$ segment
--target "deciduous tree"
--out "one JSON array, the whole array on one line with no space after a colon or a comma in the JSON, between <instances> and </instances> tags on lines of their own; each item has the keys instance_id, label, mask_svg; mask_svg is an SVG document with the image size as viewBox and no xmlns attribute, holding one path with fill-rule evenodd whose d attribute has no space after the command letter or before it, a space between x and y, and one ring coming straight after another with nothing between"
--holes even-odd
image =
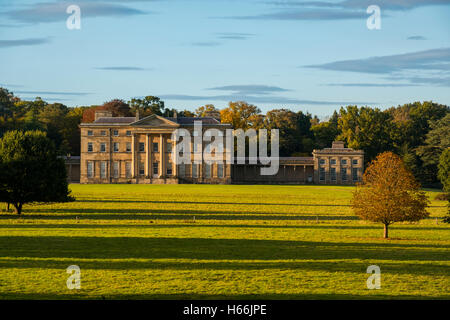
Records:
<instances>
[{"instance_id":1,"label":"deciduous tree","mask_svg":"<svg viewBox=\"0 0 450 320\"><path fill-rule=\"evenodd\" d=\"M388 226L395 222L408 221L418 221L430 215L426 209L429 202L424 192L420 190L420 186L416 181L411 172L407 170L402 160L396 155L391 152L386 152L379 155L369 166L364 174L362 183L358 185L352 199L352 207L356 215L362 219L374 222L381 222L384 226L384 238L388 238Z\"/></svg>"},{"instance_id":2,"label":"deciduous tree","mask_svg":"<svg viewBox=\"0 0 450 320\"><path fill-rule=\"evenodd\" d=\"M21 214L23 205L27 203L38 202L65 202L73 200L69 193L67 178L64 160L57 157L57 153L53 142L46 136L44 132L36 131L8 131L0 141L0 201L13 204L16 210L17 214Z\"/></svg>"}]
</instances>

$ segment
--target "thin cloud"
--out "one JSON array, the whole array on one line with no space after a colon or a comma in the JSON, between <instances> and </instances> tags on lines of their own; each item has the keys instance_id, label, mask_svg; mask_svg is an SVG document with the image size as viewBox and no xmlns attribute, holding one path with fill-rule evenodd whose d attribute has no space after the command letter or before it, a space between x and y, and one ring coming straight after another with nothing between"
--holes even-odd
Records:
<instances>
[{"instance_id":1,"label":"thin cloud","mask_svg":"<svg viewBox=\"0 0 450 320\"><path fill-rule=\"evenodd\" d=\"M212 41L205 41L201 42L193 42L189 44L193 46L208 47L213 47L221 45L221 43L220 42Z\"/></svg>"},{"instance_id":2,"label":"thin cloud","mask_svg":"<svg viewBox=\"0 0 450 320\"><path fill-rule=\"evenodd\" d=\"M223 86L219 87L209 88L206 90L223 91L229 91L235 94L240 95L254 95L252 94L262 95L269 94L275 92L287 92L292 90L290 90L274 86L260 85L230 85L228 86Z\"/></svg>"},{"instance_id":3,"label":"thin cloud","mask_svg":"<svg viewBox=\"0 0 450 320\"><path fill-rule=\"evenodd\" d=\"M289 10L272 13L250 16L235 16L230 18L244 20L341 20L358 19L362 19L367 17L366 11L343 11L339 9L324 9L326 10L318 9L310 9L306 10L297 11Z\"/></svg>"},{"instance_id":4,"label":"thin cloud","mask_svg":"<svg viewBox=\"0 0 450 320\"><path fill-rule=\"evenodd\" d=\"M422 36L417 35L415 36L411 36L406 39L408 40L426 40L428 39Z\"/></svg>"},{"instance_id":5,"label":"thin cloud","mask_svg":"<svg viewBox=\"0 0 450 320\"><path fill-rule=\"evenodd\" d=\"M5 48L23 46L29 46L40 45L45 44L50 42L50 38L28 38L26 39L6 40L0 40L0 48Z\"/></svg>"},{"instance_id":6,"label":"thin cloud","mask_svg":"<svg viewBox=\"0 0 450 320\"><path fill-rule=\"evenodd\" d=\"M98 70L115 71L137 71L152 70L150 69L138 67L128 66L110 66L108 67L98 67L94 69Z\"/></svg>"},{"instance_id":7,"label":"thin cloud","mask_svg":"<svg viewBox=\"0 0 450 320\"><path fill-rule=\"evenodd\" d=\"M246 40L254 36L254 34L246 33L239 33L229 32L227 33L216 33L219 39L228 40Z\"/></svg>"},{"instance_id":8,"label":"thin cloud","mask_svg":"<svg viewBox=\"0 0 450 320\"><path fill-rule=\"evenodd\" d=\"M367 58L363 59L347 60L338 61L322 64L303 66L307 68L313 68L325 70L354 72L380 74L397 72L407 70L431 70L450 71L450 48L441 48L402 54Z\"/></svg>"},{"instance_id":9,"label":"thin cloud","mask_svg":"<svg viewBox=\"0 0 450 320\"><path fill-rule=\"evenodd\" d=\"M38 3L26 9L15 10L6 12L6 15L13 20L26 23L38 23L62 21L67 19L68 15L66 12L67 7L74 3L64 2L60 2L56 3ZM128 16L148 14L149 13L140 10L125 6L116 4L101 3L81 2L77 4L79 5L82 13L82 17L89 17Z\"/></svg>"},{"instance_id":10,"label":"thin cloud","mask_svg":"<svg viewBox=\"0 0 450 320\"><path fill-rule=\"evenodd\" d=\"M274 96L262 96L240 95L223 95L201 96L192 95L172 94L165 95L160 95L161 98L167 100L174 100L197 101L246 101L250 103L261 103L284 104L291 104L326 105L352 105L356 104L360 105L375 104L380 104L375 102L366 102L344 101L329 101L311 100L307 100Z\"/></svg>"},{"instance_id":11,"label":"thin cloud","mask_svg":"<svg viewBox=\"0 0 450 320\"><path fill-rule=\"evenodd\" d=\"M418 86L417 84L405 83L330 83L325 85L328 86L349 87L405 87Z\"/></svg>"},{"instance_id":12,"label":"thin cloud","mask_svg":"<svg viewBox=\"0 0 450 320\"><path fill-rule=\"evenodd\" d=\"M14 92L18 94L29 94L36 95L34 94L41 95L54 95L73 96L84 96L89 95L92 93L80 92L65 92L45 91L30 91L18 90Z\"/></svg>"}]
</instances>

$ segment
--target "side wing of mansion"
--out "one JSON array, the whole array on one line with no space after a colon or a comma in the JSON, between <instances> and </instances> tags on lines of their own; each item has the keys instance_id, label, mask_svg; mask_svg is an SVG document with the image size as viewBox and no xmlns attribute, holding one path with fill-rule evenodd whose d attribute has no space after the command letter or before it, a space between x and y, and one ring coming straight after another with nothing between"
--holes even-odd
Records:
<instances>
[{"instance_id":1,"label":"side wing of mansion","mask_svg":"<svg viewBox=\"0 0 450 320\"><path fill-rule=\"evenodd\" d=\"M172 159L172 150L176 144L171 140L173 131L179 128L187 129L194 140L194 121L202 121L202 130L217 129L225 134L225 129L232 129L230 124L221 124L219 120L213 117L196 118L178 117L167 118L155 115L139 119L139 117L113 117L109 111L96 111L94 123L80 123L81 135L81 157L67 157L66 164L71 182L106 184L114 183L157 184L197 183L216 184L326 184L354 184L362 179L364 160L364 151L345 148L343 142L334 142L331 148L313 151L312 157L280 157L278 174L272 175L261 175L261 164L236 164L227 164L225 160L226 152L223 163L208 163L202 160L201 164L194 163L194 154L190 164L175 164L177 159ZM191 154L197 153L195 144L191 143ZM200 153L206 146L204 142Z\"/></svg>"}]
</instances>

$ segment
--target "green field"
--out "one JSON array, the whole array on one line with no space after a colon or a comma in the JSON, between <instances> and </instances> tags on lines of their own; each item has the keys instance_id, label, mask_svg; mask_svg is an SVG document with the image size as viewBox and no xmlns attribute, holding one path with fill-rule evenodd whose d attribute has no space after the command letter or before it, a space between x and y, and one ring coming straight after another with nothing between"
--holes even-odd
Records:
<instances>
[{"instance_id":1,"label":"green field","mask_svg":"<svg viewBox=\"0 0 450 320\"><path fill-rule=\"evenodd\" d=\"M430 217L418 223L397 223L390 228L390 240L382 240L382 226L362 221L355 217L349 205L353 187L312 186L111 185L70 185L77 202L62 204L25 206L23 218L11 213L0 213L0 298L7 299L232 299L347 299L374 298L393 299L412 298L450 298L450 227L439 219L446 213L446 202L431 200ZM368 290L366 285L368 265L378 265L381 269L382 286L380 290ZM81 269L81 290L68 290L66 267L77 264ZM438 191L427 191L430 199L434 199Z\"/></svg>"}]
</instances>

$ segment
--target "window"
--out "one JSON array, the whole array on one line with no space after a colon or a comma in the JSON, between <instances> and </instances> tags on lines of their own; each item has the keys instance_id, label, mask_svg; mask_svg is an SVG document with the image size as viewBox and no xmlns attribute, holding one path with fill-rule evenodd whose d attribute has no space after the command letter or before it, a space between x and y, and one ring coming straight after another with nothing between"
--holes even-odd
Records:
<instances>
[{"instance_id":1,"label":"window","mask_svg":"<svg viewBox=\"0 0 450 320\"><path fill-rule=\"evenodd\" d=\"M336 165L336 159L331 159L331 162L330 160L331 165Z\"/></svg>"},{"instance_id":2,"label":"window","mask_svg":"<svg viewBox=\"0 0 450 320\"><path fill-rule=\"evenodd\" d=\"M145 174L145 166L144 162L140 162L139 165L139 174L140 176L144 176Z\"/></svg>"},{"instance_id":3,"label":"window","mask_svg":"<svg viewBox=\"0 0 450 320\"><path fill-rule=\"evenodd\" d=\"M132 143L128 142L126 144L126 152L131 152L132 151L131 148L131 144Z\"/></svg>"},{"instance_id":4,"label":"window","mask_svg":"<svg viewBox=\"0 0 450 320\"><path fill-rule=\"evenodd\" d=\"M352 175L353 181L358 181L358 168L353 168L352 171Z\"/></svg>"},{"instance_id":5,"label":"window","mask_svg":"<svg viewBox=\"0 0 450 320\"><path fill-rule=\"evenodd\" d=\"M101 136L106 136L106 131L102 130L101 132Z\"/></svg>"},{"instance_id":6,"label":"window","mask_svg":"<svg viewBox=\"0 0 450 320\"><path fill-rule=\"evenodd\" d=\"M145 143L141 142L139 144L139 152L145 152Z\"/></svg>"},{"instance_id":7,"label":"window","mask_svg":"<svg viewBox=\"0 0 450 320\"><path fill-rule=\"evenodd\" d=\"M101 143L100 146L100 152L106 152L106 143Z\"/></svg>"},{"instance_id":8,"label":"window","mask_svg":"<svg viewBox=\"0 0 450 320\"><path fill-rule=\"evenodd\" d=\"M347 169L345 168L341 168L341 177L342 181L347 181Z\"/></svg>"},{"instance_id":9,"label":"window","mask_svg":"<svg viewBox=\"0 0 450 320\"><path fill-rule=\"evenodd\" d=\"M88 144L88 152L93 152L93 144L94 143L90 142Z\"/></svg>"},{"instance_id":10,"label":"window","mask_svg":"<svg viewBox=\"0 0 450 320\"><path fill-rule=\"evenodd\" d=\"M335 181L337 180L336 173L336 168L333 167L333 169L332 167L330 173L331 177L331 181Z\"/></svg>"},{"instance_id":11,"label":"window","mask_svg":"<svg viewBox=\"0 0 450 320\"><path fill-rule=\"evenodd\" d=\"M218 178L223 178L224 176L224 165L222 164L218 164L217 169L217 174Z\"/></svg>"},{"instance_id":12,"label":"window","mask_svg":"<svg viewBox=\"0 0 450 320\"><path fill-rule=\"evenodd\" d=\"M205 177L207 178L211 178L211 164L205 164Z\"/></svg>"},{"instance_id":13,"label":"window","mask_svg":"<svg viewBox=\"0 0 450 320\"><path fill-rule=\"evenodd\" d=\"M119 178L119 174L120 162L114 162L113 167L113 176L115 179Z\"/></svg>"},{"instance_id":14,"label":"window","mask_svg":"<svg viewBox=\"0 0 450 320\"><path fill-rule=\"evenodd\" d=\"M153 163L153 173L154 175L158 175L159 173L159 164L160 163L157 162Z\"/></svg>"},{"instance_id":15,"label":"window","mask_svg":"<svg viewBox=\"0 0 450 320\"><path fill-rule=\"evenodd\" d=\"M101 164L100 173L100 177L103 179L105 179L107 175L107 163L104 161L102 161Z\"/></svg>"},{"instance_id":16,"label":"window","mask_svg":"<svg viewBox=\"0 0 450 320\"><path fill-rule=\"evenodd\" d=\"M119 136L119 131L118 130L114 130L113 133L114 136Z\"/></svg>"},{"instance_id":17,"label":"window","mask_svg":"<svg viewBox=\"0 0 450 320\"><path fill-rule=\"evenodd\" d=\"M324 159L320 159L319 162L320 165L324 165L325 164L325 160Z\"/></svg>"},{"instance_id":18,"label":"window","mask_svg":"<svg viewBox=\"0 0 450 320\"><path fill-rule=\"evenodd\" d=\"M180 164L178 168L179 174L180 177L184 177L185 175L186 168L185 164Z\"/></svg>"},{"instance_id":19,"label":"window","mask_svg":"<svg viewBox=\"0 0 450 320\"><path fill-rule=\"evenodd\" d=\"M167 143L167 152L170 153L172 152L172 143Z\"/></svg>"},{"instance_id":20,"label":"window","mask_svg":"<svg viewBox=\"0 0 450 320\"><path fill-rule=\"evenodd\" d=\"M126 131L126 135L129 136L131 136L131 131L127 130L129 131Z\"/></svg>"},{"instance_id":21,"label":"window","mask_svg":"<svg viewBox=\"0 0 450 320\"><path fill-rule=\"evenodd\" d=\"M153 143L153 152L158 152L159 148L158 143Z\"/></svg>"},{"instance_id":22,"label":"window","mask_svg":"<svg viewBox=\"0 0 450 320\"><path fill-rule=\"evenodd\" d=\"M342 159L341 161L341 165L347 165L347 160L346 159Z\"/></svg>"},{"instance_id":23,"label":"window","mask_svg":"<svg viewBox=\"0 0 450 320\"><path fill-rule=\"evenodd\" d=\"M198 164L193 164L192 167L192 177L194 178L198 178Z\"/></svg>"},{"instance_id":24,"label":"window","mask_svg":"<svg viewBox=\"0 0 450 320\"><path fill-rule=\"evenodd\" d=\"M115 142L114 145L114 152L119 152L119 143Z\"/></svg>"},{"instance_id":25,"label":"window","mask_svg":"<svg viewBox=\"0 0 450 320\"><path fill-rule=\"evenodd\" d=\"M131 162L126 162L126 176L127 178L131 178L132 177Z\"/></svg>"},{"instance_id":26,"label":"window","mask_svg":"<svg viewBox=\"0 0 450 320\"><path fill-rule=\"evenodd\" d=\"M88 132L88 136L93 136L93 131L89 130Z\"/></svg>"},{"instance_id":27,"label":"window","mask_svg":"<svg viewBox=\"0 0 450 320\"><path fill-rule=\"evenodd\" d=\"M325 181L325 168L321 167L319 170L319 180L321 181Z\"/></svg>"},{"instance_id":28,"label":"window","mask_svg":"<svg viewBox=\"0 0 450 320\"><path fill-rule=\"evenodd\" d=\"M172 174L172 164L169 164L169 165L166 171L167 175L167 176L171 176Z\"/></svg>"},{"instance_id":29,"label":"window","mask_svg":"<svg viewBox=\"0 0 450 320\"><path fill-rule=\"evenodd\" d=\"M89 161L87 164L87 177L89 178L93 178L93 162Z\"/></svg>"},{"instance_id":30,"label":"window","mask_svg":"<svg viewBox=\"0 0 450 320\"><path fill-rule=\"evenodd\" d=\"M357 159L353 159L352 161L353 165L357 165L358 164L358 160Z\"/></svg>"}]
</instances>

